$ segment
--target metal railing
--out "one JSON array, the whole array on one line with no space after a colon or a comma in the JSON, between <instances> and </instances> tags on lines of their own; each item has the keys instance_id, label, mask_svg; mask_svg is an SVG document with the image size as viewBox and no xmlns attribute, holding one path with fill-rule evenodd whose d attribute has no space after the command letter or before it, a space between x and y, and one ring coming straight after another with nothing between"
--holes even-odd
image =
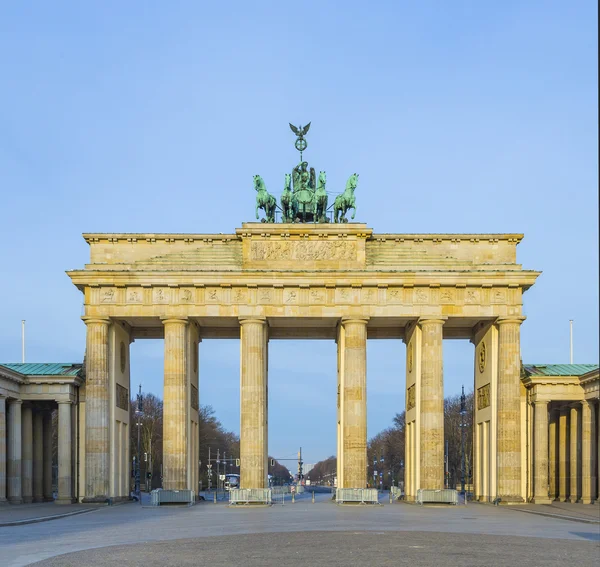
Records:
<instances>
[{"instance_id":1,"label":"metal railing","mask_svg":"<svg viewBox=\"0 0 600 567\"><path fill-rule=\"evenodd\" d=\"M192 505L195 501L195 494L193 490L170 490L156 489L151 491L151 506L158 506L166 504L183 504Z\"/></svg>"},{"instance_id":2,"label":"metal railing","mask_svg":"<svg viewBox=\"0 0 600 567\"><path fill-rule=\"evenodd\" d=\"M444 503L456 505L458 504L458 492L453 489L441 489L437 490L433 489L418 489L417 492L416 502L421 505L425 503Z\"/></svg>"},{"instance_id":3,"label":"metal railing","mask_svg":"<svg viewBox=\"0 0 600 567\"><path fill-rule=\"evenodd\" d=\"M260 504L272 504L272 489L260 489L230 489L229 494L229 501L230 505L245 504L257 503Z\"/></svg>"},{"instance_id":4,"label":"metal railing","mask_svg":"<svg viewBox=\"0 0 600 567\"><path fill-rule=\"evenodd\" d=\"M345 503L378 504L379 502L378 495L378 490L373 488L365 489L343 488L336 488L336 504Z\"/></svg>"}]
</instances>

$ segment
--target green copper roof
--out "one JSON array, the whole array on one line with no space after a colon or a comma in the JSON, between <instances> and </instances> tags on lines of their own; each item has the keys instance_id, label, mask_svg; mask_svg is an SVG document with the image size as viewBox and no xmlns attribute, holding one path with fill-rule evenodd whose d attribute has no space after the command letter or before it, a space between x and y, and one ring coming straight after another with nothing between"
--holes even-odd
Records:
<instances>
[{"instance_id":1,"label":"green copper roof","mask_svg":"<svg viewBox=\"0 0 600 567\"><path fill-rule=\"evenodd\" d=\"M45 375L50 376L77 376L82 370L82 363L0 363L0 365L24 375L37 376Z\"/></svg>"},{"instance_id":2,"label":"green copper roof","mask_svg":"<svg viewBox=\"0 0 600 567\"><path fill-rule=\"evenodd\" d=\"M523 367L526 373L531 376L579 376L599 368L598 364L524 364Z\"/></svg>"}]
</instances>

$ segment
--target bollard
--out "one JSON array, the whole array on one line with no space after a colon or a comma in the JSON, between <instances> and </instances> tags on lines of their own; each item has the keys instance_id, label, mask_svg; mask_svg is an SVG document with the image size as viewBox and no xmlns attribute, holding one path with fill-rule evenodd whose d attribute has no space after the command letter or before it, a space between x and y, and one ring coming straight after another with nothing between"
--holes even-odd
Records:
<instances>
[{"instance_id":1,"label":"bollard","mask_svg":"<svg viewBox=\"0 0 600 567\"><path fill-rule=\"evenodd\" d=\"M393 502L393 498L392 493L390 490L389 497L389 503L392 504Z\"/></svg>"},{"instance_id":2,"label":"bollard","mask_svg":"<svg viewBox=\"0 0 600 567\"><path fill-rule=\"evenodd\" d=\"M312 495L312 503L315 503L315 493L313 490Z\"/></svg>"},{"instance_id":3,"label":"bollard","mask_svg":"<svg viewBox=\"0 0 600 567\"><path fill-rule=\"evenodd\" d=\"M292 495L292 503L295 503L295 492L293 492Z\"/></svg>"},{"instance_id":4,"label":"bollard","mask_svg":"<svg viewBox=\"0 0 600 567\"><path fill-rule=\"evenodd\" d=\"M214 500L213 500L216 505L217 501L217 494L215 491L214 496Z\"/></svg>"}]
</instances>

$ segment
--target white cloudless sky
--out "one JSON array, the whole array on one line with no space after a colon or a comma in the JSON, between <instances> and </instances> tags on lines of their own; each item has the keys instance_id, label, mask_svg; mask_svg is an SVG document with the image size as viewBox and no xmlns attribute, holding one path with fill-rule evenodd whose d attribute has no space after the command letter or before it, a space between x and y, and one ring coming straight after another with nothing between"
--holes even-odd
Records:
<instances>
[{"instance_id":1,"label":"white cloudless sky","mask_svg":"<svg viewBox=\"0 0 600 567\"><path fill-rule=\"evenodd\" d=\"M575 362L598 363L598 217L597 4L593 1L281 2L57 2L5 2L0 5L0 240L0 361L20 361L20 319L27 319L28 361L82 361L85 342L81 294L70 282L64 270L83 267L90 257L82 232L230 232L254 216L253 174L261 173L270 191L278 194L297 157L288 123L312 123L305 158L318 170L327 170L329 190L341 191L349 174L360 172L357 219L379 232L524 232L517 256L525 268L544 271L535 286L525 294L521 352L525 363L569 362L569 319L575 319ZM308 463L335 453L335 343L282 341L270 345L270 453L277 456L293 455L302 444ZM370 436L387 426L404 405L404 344L389 340L368 344L368 430ZM201 404L211 404L226 427L239 431L239 342L205 341L201 346ZM162 341L137 341L132 345L133 381L162 396ZM473 350L468 341L445 341L445 392L452 395L473 384Z\"/></svg>"}]
</instances>

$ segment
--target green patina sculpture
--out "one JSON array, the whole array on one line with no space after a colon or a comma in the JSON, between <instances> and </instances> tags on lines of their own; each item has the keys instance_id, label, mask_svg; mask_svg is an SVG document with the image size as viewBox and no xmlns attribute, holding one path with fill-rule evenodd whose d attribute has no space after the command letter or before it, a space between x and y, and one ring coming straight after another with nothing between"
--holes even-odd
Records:
<instances>
[{"instance_id":1,"label":"green patina sculpture","mask_svg":"<svg viewBox=\"0 0 600 567\"><path fill-rule=\"evenodd\" d=\"M269 194L266 189L265 183L260 175L254 175L254 187L257 192L256 201L256 219L259 219L258 208L263 209L266 217L262 222L273 223L275 222L275 217L276 201L275 197Z\"/></svg>"},{"instance_id":2,"label":"green patina sculpture","mask_svg":"<svg viewBox=\"0 0 600 567\"><path fill-rule=\"evenodd\" d=\"M356 208L354 192L358 184L358 174L354 173L348 179L344 193L336 197L334 203L334 209L333 211L335 223L342 222L340 223L349 222L345 216L347 211L351 208L353 209L352 219L355 219ZM338 219L338 214L340 215L339 220Z\"/></svg>"},{"instance_id":3,"label":"green patina sculpture","mask_svg":"<svg viewBox=\"0 0 600 567\"><path fill-rule=\"evenodd\" d=\"M358 183L358 174L354 173L348 180L344 193L336 197L334 204L328 207L328 195L326 189L326 172L321 170L317 181L314 167L309 168L307 162L302 160L302 153L307 147L307 143L304 137L309 131L310 125L296 127L290 123L290 128L297 137L295 144L296 149L300 152L300 162L293 170L291 174L285 174L285 182L280 201L281 202L282 222L286 223L301 222L328 223L329 219L327 214L333 205L333 216L336 223L344 223L349 222L345 215L349 209L353 209L352 219L355 219L356 209L354 192ZM275 211L278 207L275 198L267 192L263 179L258 175L254 175L254 187L257 192L256 203L256 218L259 219L258 208L264 209L265 217L262 222L275 223Z\"/></svg>"},{"instance_id":4,"label":"green patina sculpture","mask_svg":"<svg viewBox=\"0 0 600 567\"><path fill-rule=\"evenodd\" d=\"M314 217L317 223L323 223L330 222L326 215L327 210L328 198L326 190L326 171L321 171L318 178L317 187L315 193L315 204Z\"/></svg>"}]
</instances>

